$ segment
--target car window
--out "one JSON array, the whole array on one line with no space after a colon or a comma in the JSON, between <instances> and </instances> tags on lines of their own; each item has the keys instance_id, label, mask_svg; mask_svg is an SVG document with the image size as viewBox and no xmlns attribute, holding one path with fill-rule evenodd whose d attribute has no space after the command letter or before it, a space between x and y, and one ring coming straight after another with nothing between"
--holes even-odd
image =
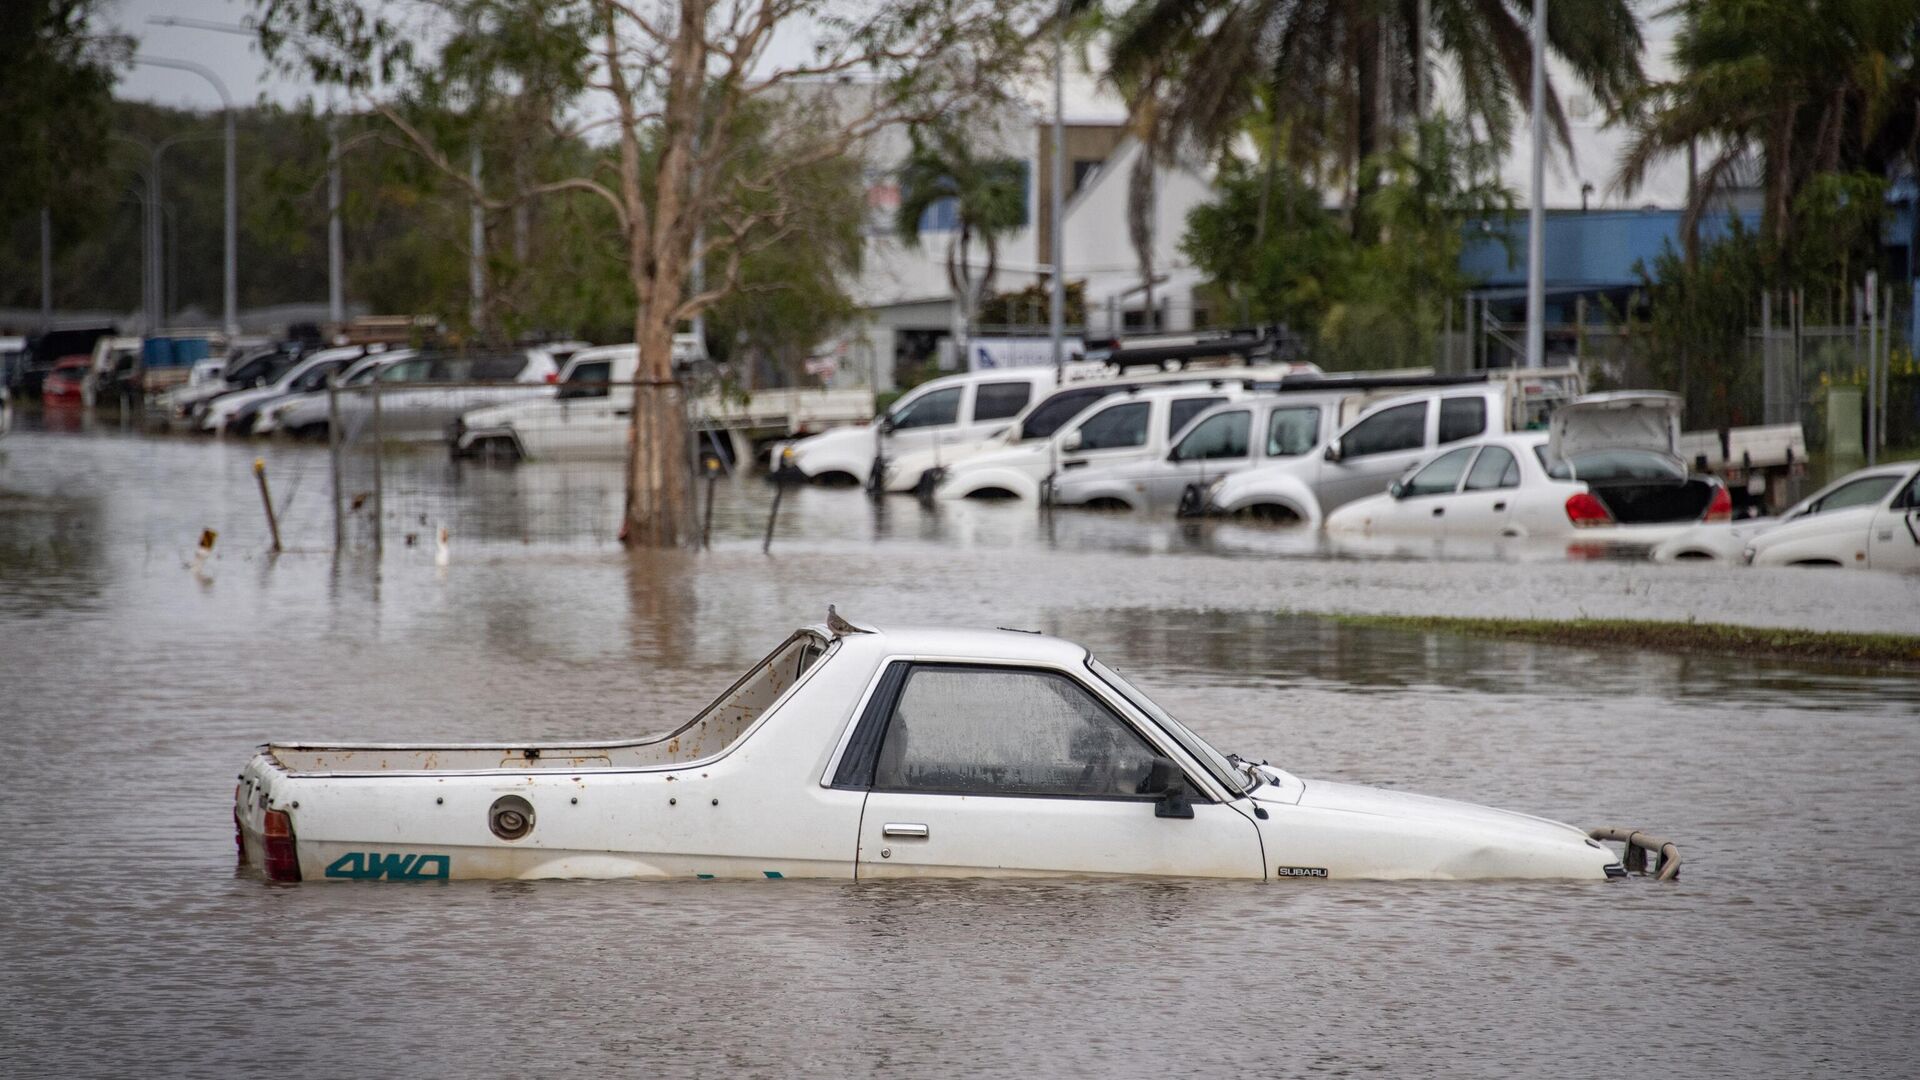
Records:
<instances>
[{"instance_id":1,"label":"car window","mask_svg":"<svg viewBox=\"0 0 1920 1080\"><path fill-rule=\"evenodd\" d=\"M1080 450L1088 450L1138 447L1146 444L1150 420L1151 406L1148 402L1130 402L1107 407L1095 413L1080 426Z\"/></svg>"},{"instance_id":2,"label":"car window","mask_svg":"<svg viewBox=\"0 0 1920 1080\"><path fill-rule=\"evenodd\" d=\"M569 374L567 381L581 383L605 383L611 379L611 361L602 360L582 362L576 365Z\"/></svg>"},{"instance_id":3,"label":"car window","mask_svg":"<svg viewBox=\"0 0 1920 1080\"><path fill-rule=\"evenodd\" d=\"M521 353L478 357L473 360L468 378L483 381L516 379L527 366L529 358Z\"/></svg>"},{"instance_id":4,"label":"car window","mask_svg":"<svg viewBox=\"0 0 1920 1080\"><path fill-rule=\"evenodd\" d=\"M909 675L888 724L875 765L874 788L894 791L998 795L1071 795L1103 797L1136 795L1157 755L1142 738L1075 681L1053 672L1004 668L916 666Z\"/></svg>"},{"instance_id":5,"label":"car window","mask_svg":"<svg viewBox=\"0 0 1920 1080\"><path fill-rule=\"evenodd\" d=\"M1227 398L1220 396L1203 396L1205 397L1180 398L1173 401L1170 406L1167 433L1169 438L1178 433L1194 417L1214 405L1224 402Z\"/></svg>"},{"instance_id":6,"label":"car window","mask_svg":"<svg viewBox=\"0 0 1920 1080\"><path fill-rule=\"evenodd\" d=\"M1267 457L1289 457L1307 453L1317 444L1320 427L1321 410L1317 407L1276 408L1269 417L1266 453Z\"/></svg>"},{"instance_id":7,"label":"car window","mask_svg":"<svg viewBox=\"0 0 1920 1080\"><path fill-rule=\"evenodd\" d=\"M1064 424L1096 401L1114 392L1114 387L1096 385L1057 392L1041 402L1021 423L1020 441L1050 437Z\"/></svg>"},{"instance_id":8,"label":"car window","mask_svg":"<svg viewBox=\"0 0 1920 1080\"><path fill-rule=\"evenodd\" d=\"M1519 483L1519 470L1516 457L1502 446L1484 446L1468 473L1464 487L1467 491L1488 490L1517 487Z\"/></svg>"},{"instance_id":9,"label":"car window","mask_svg":"<svg viewBox=\"0 0 1920 1080\"><path fill-rule=\"evenodd\" d=\"M291 392L305 392L319 389L324 387L326 379L343 368L348 361L322 362L307 370L293 382L290 388Z\"/></svg>"},{"instance_id":10,"label":"car window","mask_svg":"<svg viewBox=\"0 0 1920 1080\"><path fill-rule=\"evenodd\" d=\"M1880 501L1899 481L1900 477L1883 475L1864 477L1844 484L1823 497L1807 510L1808 515L1874 504Z\"/></svg>"},{"instance_id":11,"label":"car window","mask_svg":"<svg viewBox=\"0 0 1920 1080\"><path fill-rule=\"evenodd\" d=\"M1418 449L1424 445L1426 419L1428 404L1423 401L1389 408L1362 419L1341 436L1342 456L1348 458L1361 457L1374 454Z\"/></svg>"},{"instance_id":12,"label":"car window","mask_svg":"<svg viewBox=\"0 0 1920 1080\"><path fill-rule=\"evenodd\" d=\"M1201 421L1182 439L1173 452L1173 459L1179 461L1242 458L1248 456L1250 421L1250 413L1244 409L1217 414Z\"/></svg>"},{"instance_id":13,"label":"car window","mask_svg":"<svg viewBox=\"0 0 1920 1080\"><path fill-rule=\"evenodd\" d=\"M949 425L956 423L962 392L962 387L950 387L930 392L916 399L894 414L893 427L897 430Z\"/></svg>"},{"instance_id":14,"label":"car window","mask_svg":"<svg viewBox=\"0 0 1920 1080\"><path fill-rule=\"evenodd\" d=\"M1032 394L1032 384L1024 381L984 383L977 387L973 415L976 421L1008 418L1016 415L1028 404Z\"/></svg>"},{"instance_id":15,"label":"car window","mask_svg":"<svg viewBox=\"0 0 1920 1080\"><path fill-rule=\"evenodd\" d=\"M1551 478L1599 481L1618 480L1647 480L1679 483L1687 478L1685 466L1669 456L1656 451L1628 448L1595 450L1575 454L1564 460L1549 460L1546 444L1535 446L1535 454Z\"/></svg>"},{"instance_id":16,"label":"car window","mask_svg":"<svg viewBox=\"0 0 1920 1080\"><path fill-rule=\"evenodd\" d=\"M1402 484L1402 497L1413 497L1446 493L1450 493L1456 490L1475 448L1465 447L1444 453L1420 469Z\"/></svg>"},{"instance_id":17,"label":"car window","mask_svg":"<svg viewBox=\"0 0 1920 1080\"><path fill-rule=\"evenodd\" d=\"M1484 434L1486 426L1486 401L1480 397L1442 398L1439 417L1438 444L1445 444Z\"/></svg>"},{"instance_id":18,"label":"car window","mask_svg":"<svg viewBox=\"0 0 1920 1080\"><path fill-rule=\"evenodd\" d=\"M412 382L426 381L435 363L432 358L419 357L392 364L382 369L377 377L379 381L385 383Z\"/></svg>"},{"instance_id":19,"label":"car window","mask_svg":"<svg viewBox=\"0 0 1920 1080\"><path fill-rule=\"evenodd\" d=\"M1892 504L1894 509L1909 509L1920 505L1920 474L1915 474L1913 479Z\"/></svg>"}]
</instances>

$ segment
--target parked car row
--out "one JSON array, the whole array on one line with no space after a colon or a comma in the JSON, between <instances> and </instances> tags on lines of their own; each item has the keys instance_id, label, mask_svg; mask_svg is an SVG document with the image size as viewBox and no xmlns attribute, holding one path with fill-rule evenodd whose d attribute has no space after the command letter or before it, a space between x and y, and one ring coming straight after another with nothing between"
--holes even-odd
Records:
<instances>
[{"instance_id":1,"label":"parked car row","mask_svg":"<svg viewBox=\"0 0 1920 1080\"><path fill-rule=\"evenodd\" d=\"M1704 525L1731 525L1733 497L1721 479L1691 470L1681 456L1680 398L1660 391L1585 395L1577 371L1556 370L1464 377L1415 372L1350 375L1232 365L1128 376L1114 371L982 371L938 379L913 390L873 424L796 442L785 459L805 477L824 482L866 482L876 491L914 490L937 499L1029 499L1054 506L1256 520L1355 537L1566 541L1646 550Z\"/></svg>"},{"instance_id":2,"label":"parked car row","mask_svg":"<svg viewBox=\"0 0 1920 1080\"><path fill-rule=\"evenodd\" d=\"M1906 571L1920 570L1920 463L1906 462L1865 468L1842 477L1785 510L1778 516L1687 530L1653 549L1653 558L1663 561L1703 560L1766 566L1814 566Z\"/></svg>"}]
</instances>

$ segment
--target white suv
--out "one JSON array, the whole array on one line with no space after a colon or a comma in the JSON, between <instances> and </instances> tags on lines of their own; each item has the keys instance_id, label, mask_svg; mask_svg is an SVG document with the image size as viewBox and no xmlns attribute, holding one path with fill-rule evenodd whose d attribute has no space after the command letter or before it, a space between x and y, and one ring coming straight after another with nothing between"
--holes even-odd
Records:
<instances>
[{"instance_id":1,"label":"white suv","mask_svg":"<svg viewBox=\"0 0 1920 1080\"><path fill-rule=\"evenodd\" d=\"M974 371L936 378L907 392L872 423L838 428L787 444L787 463L815 482L865 485L871 482L876 458L885 457L973 445L999 430L1055 385L1056 375L1052 366Z\"/></svg>"},{"instance_id":2,"label":"white suv","mask_svg":"<svg viewBox=\"0 0 1920 1080\"><path fill-rule=\"evenodd\" d=\"M946 499L1010 497L1037 500L1049 478L1072 474L1079 469L1163 457L1172 437L1196 415L1224 402L1245 397L1245 390L1196 382L1158 387L1121 389L1100 398L1045 439L1018 442L977 453L948 468L930 470L936 496Z\"/></svg>"}]
</instances>

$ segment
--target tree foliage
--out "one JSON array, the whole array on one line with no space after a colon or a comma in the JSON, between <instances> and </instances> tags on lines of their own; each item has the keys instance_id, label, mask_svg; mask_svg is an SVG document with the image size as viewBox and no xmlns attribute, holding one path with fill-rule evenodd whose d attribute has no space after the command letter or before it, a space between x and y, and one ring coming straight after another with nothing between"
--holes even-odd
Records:
<instances>
[{"instance_id":1,"label":"tree foliage","mask_svg":"<svg viewBox=\"0 0 1920 1080\"><path fill-rule=\"evenodd\" d=\"M0 7L0 40L6 43L4 59L0 59L0 161L5 161L6 179L0 186L0 222L10 222L48 206L64 226L97 205L106 189L94 179L94 165L107 156L108 110L118 69L131 50L125 39L97 34L92 22L104 5L100 0L10 0Z\"/></svg>"}]
</instances>

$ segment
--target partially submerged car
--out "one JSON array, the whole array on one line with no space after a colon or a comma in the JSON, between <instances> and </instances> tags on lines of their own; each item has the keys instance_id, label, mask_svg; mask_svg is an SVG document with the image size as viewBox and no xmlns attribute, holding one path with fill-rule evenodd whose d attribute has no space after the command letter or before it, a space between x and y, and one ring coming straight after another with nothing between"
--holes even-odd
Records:
<instances>
[{"instance_id":1,"label":"partially submerged car","mask_svg":"<svg viewBox=\"0 0 1920 1080\"><path fill-rule=\"evenodd\" d=\"M1858 470L1825 487L1785 512L1777 522L1746 537L1740 560L1752 565L1820 566L1905 571L1920 571L1920 466L1907 462Z\"/></svg>"},{"instance_id":2,"label":"partially submerged car","mask_svg":"<svg viewBox=\"0 0 1920 1080\"><path fill-rule=\"evenodd\" d=\"M344 745L292 742L266 744L238 775L233 812L243 858L274 880L435 880L473 878L714 877L720 878L1145 875L1278 879L1612 879L1657 852L1657 872L1671 878L1680 865L1673 845L1624 830L1596 830L1627 842L1626 860L1585 831L1533 817L1413 794L1301 779L1275 767L1220 753L1080 645L1023 631L876 630L829 613L828 622L795 632L701 713L663 735L614 743L475 745Z\"/></svg>"},{"instance_id":3,"label":"partially submerged car","mask_svg":"<svg viewBox=\"0 0 1920 1080\"><path fill-rule=\"evenodd\" d=\"M1631 545L1644 550L1704 522L1728 522L1733 507L1729 492L1716 477L1690 474L1674 451L1680 405L1678 396L1654 391L1592 395L1565 405L1552 415L1549 432L1487 437L1445 451L1416 467L1382 494L1355 501L1328 515L1328 533L1444 539L1578 539L1585 545Z\"/></svg>"}]
</instances>

